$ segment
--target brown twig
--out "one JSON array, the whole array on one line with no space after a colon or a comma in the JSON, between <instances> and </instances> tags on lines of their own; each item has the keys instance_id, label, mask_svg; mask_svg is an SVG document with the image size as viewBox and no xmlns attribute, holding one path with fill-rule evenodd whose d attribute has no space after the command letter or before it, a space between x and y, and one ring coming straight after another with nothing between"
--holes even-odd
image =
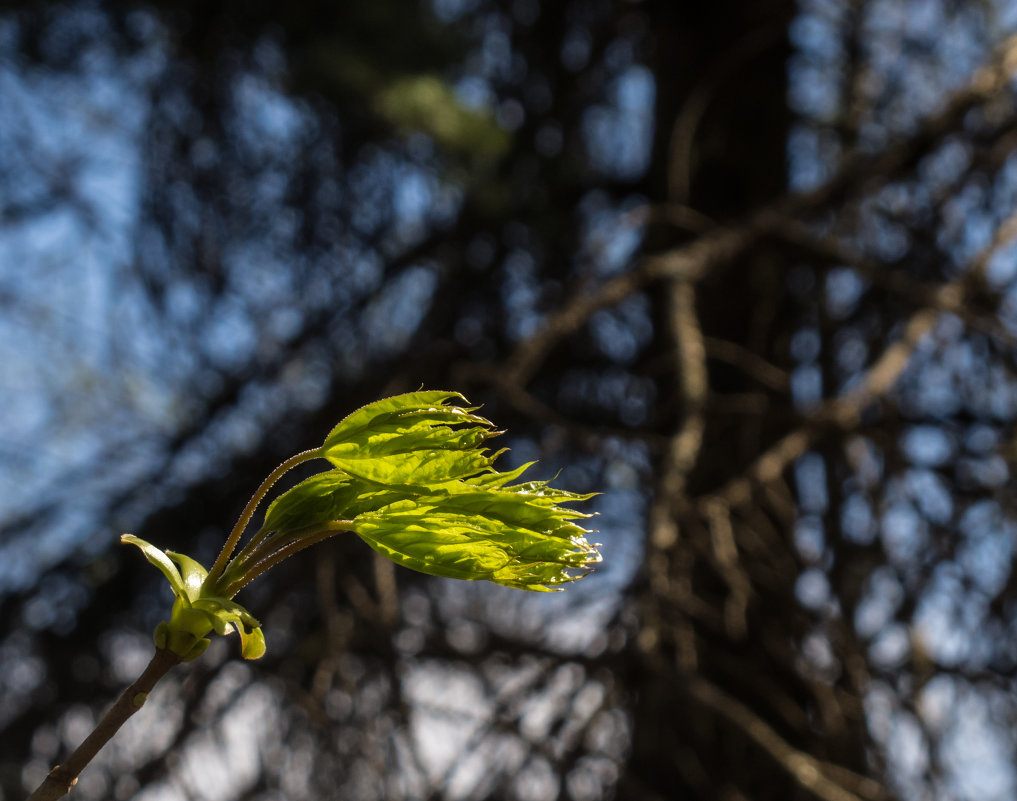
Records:
<instances>
[{"instance_id":1,"label":"brown twig","mask_svg":"<svg viewBox=\"0 0 1017 801\"><path fill-rule=\"evenodd\" d=\"M688 683L689 693L698 701L721 715L736 726L780 764L795 781L823 801L863 801L860 797L829 777L824 764L807 753L795 748L783 739L773 728L746 706L713 684L697 676ZM873 784L877 784L874 780L866 779Z\"/></svg>"},{"instance_id":2,"label":"brown twig","mask_svg":"<svg viewBox=\"0 0 1017 801\"><path fill-rule=\"evenodd\" d=\"M790 383L788 373L738 343L713 337L703 337L707 357L732 365L744 373L769 389L783 393L787 391Z\"/></svg>"},{"instance_id":3,"label":"brown twig","mask_svg":"<svg viewBox=\"0 0 1017 801\"><path fill-rule=\"evenodd\" d=\"M77 783L79 775L102 748L133 714L139 710L158 681L171 669L180 662L180 657L170 650L158 649L142 675L120 695L118 699L93 730L64 763L54 768L26 801L53 801L62 797Z\"/></svg>"}]
</instances>

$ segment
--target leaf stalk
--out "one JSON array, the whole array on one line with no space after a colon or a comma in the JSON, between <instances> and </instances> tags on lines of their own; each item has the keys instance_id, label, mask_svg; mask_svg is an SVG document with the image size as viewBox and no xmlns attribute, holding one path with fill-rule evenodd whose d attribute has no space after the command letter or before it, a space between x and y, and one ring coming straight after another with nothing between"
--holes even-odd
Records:
<instances>
[{"instance_id":1,"label":"leaf stalk","mask_svg":"<svg viewBox=\"0 0 1017 801\"><path fill-rule=\"evenodd\" d=\"M251 497L233 528L217 558L209 572L209 580L214 581L222 574L243 533L250 521L259 503L279 478L291 469L304 462L317 458L323 458L322 448L314 448L299 453L289 458L276 467L262 483Z\"/></svg>"}]
</instances>

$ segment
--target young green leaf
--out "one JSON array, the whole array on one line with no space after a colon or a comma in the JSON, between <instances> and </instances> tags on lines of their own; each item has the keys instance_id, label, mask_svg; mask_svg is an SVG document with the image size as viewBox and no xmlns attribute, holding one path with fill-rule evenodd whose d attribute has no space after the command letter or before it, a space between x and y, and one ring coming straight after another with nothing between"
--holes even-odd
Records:
<instances>
[{"instance_id":1,"label":"young green leaf","mask_svg":"<svg viewBox=\"0 0 1017 801\"><path fill-rule=\"evenodd\" d=\"M255 660L261 658L265 654L267 649L266 642L262 629L259 627L255 628L248 632L242 626L238 624L237 629L241 641L242 649L242 658L249 660Z\"/></svg>"},{"instance_id":2,"label":"young green leaf","mask_svg":"<svg viewBox=\"0 0 1017 801\"><path fill-rule=\"evenodd\" d=\"M461 395L450 392L415 392L372 403L348 416L328 435L321 452L336 468L304 481L279 497L268 510L263 531L315 535L315 528L336 520L352 520L350 528L377 550L405 566L436 575L466 579L482 579L531 590L546 590L580 577L601 557L575 520L587 516L561 505L593 497L551 488L545 480L516 483L530 464L502 474L493 468L494 458L479 446L496 433L488 420L476 414Z\"/></svg>"},{"instance_id":3,"label":"young green leaf","mask_svg":"<svg viewBox=\"0 0 1017 801\"><path fill-rule=\"evenodd\" d=\"M338 470L330 470L310 477L299 483L278 497L268 508L262 528L267 531L285 532L322 524L328 521L343 518L346 507L361 493L363 483Z\"/></svg>"},{"instance_id":4,"label":"young green leaf","mask_svg":"<svg viewBox=\"0 0 1017 801\"><path fill-rule=\"evenodd\" d=\"M601 559L595 547L586 540L586 531L571 521L586 515L558 506L539 503L529 493L465 488L459 493L434 495L402 500L357 516L352 523L352 529L376 550L404 566L434 575L471 580L482 579L522 589L544 591L584 576L590 566Z\"/></svg>"},{"instance_id":5,"label":"young green leaf","mask_svg":"<svg viewBox=\"0 0 1017 801\"><path fill-rule=\"evenodd\" d=\"M184 593L187 599L192 602L200 596L208 572L201 564L184 554L166 551L166 555L179 566L184 586Z\"/></svg>"},{"instance_id":6,"label":"young green leaf","mask_svg":"<svg viewBox=\"0 0 1017 801\"><path fill-rule=\"evenodd\" d=\"M134 544L142 551L147 560L161 571L169 582L175 594L179 596L186 596L187 593L185 583L177 568L169 558L164 551L133 535L125 534L120 538L122 543Z\"/></svg>"},{"instance_id":7,"label":"young green leaf","mask_svg":"<svg viewBox=\"0 0 1017 801\"><path fill-rule=\"evenodd\" d=\"M476 407L450 405L445 402L455 399L466 401L458 392L428 391L403 394L367 405L342 420L327 437L321 454L342 471L366 480L386 485L401 484L425 485L438 481L445 481L475 474L489 468L497 454L490 455L480 446L489 438L497 434L490 421L472 413Z\"/></svg>"}]
</instances>

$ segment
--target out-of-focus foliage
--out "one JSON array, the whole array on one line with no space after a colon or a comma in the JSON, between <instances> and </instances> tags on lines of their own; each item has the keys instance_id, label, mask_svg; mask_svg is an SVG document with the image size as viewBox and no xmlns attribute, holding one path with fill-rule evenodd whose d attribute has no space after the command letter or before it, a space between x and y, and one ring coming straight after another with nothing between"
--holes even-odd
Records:
<instances>
[{"instance_id":1,"label":"out-of-focus foliage","mask_svg":"<svg viewBox=\"0 0 1017 801\"><path fill-rule=\"evenodd\" d=\"M368 4L6 3L0 16L0 398L0 786L9 798L36 782L147 657L148 636L167 600L133 579L114 537L125 529L209 564L252 487L298 442L313 442L351 407L422 386L456 387L510 432L509 469L540 458L541 476L594 497L604 566L566 593L537 595L395 571L359 543L339 540L251 585L245 606L259 609L273 648L256 666L229 660L218 644L148 701L136 736L121 738L74 790L85 798L466 798L1011 799L1017 787L1013 464L1017 390L1013 48L1017 14L1008 0L700 1L377 0Z\"/></svg>"}]
</instances>

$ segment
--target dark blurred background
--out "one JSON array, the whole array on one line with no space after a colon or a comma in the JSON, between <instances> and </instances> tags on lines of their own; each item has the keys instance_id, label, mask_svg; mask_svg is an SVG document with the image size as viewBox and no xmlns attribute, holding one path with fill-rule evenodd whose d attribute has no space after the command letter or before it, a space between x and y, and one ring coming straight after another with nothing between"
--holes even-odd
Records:
<instances>
[{"instance_id":1,"label":"dark blurred background","mask_svg":"<svg viewBox=\"0 0 1017 801\"><path fill-rule=\"evenodd\" d=\"M1014 576L1017 385L1017 122L1014 0L429 0L0 3L0 800L21 799L89 730L97 715L149 660L152 628L169 610L164 579L117 540L123 531L210 562L250 493L282 458L317 444L342 416L377 397L420 387L461 390L507 433L506 467L539 458L535 475L574 491L592 491L604 563L563 594L540 595L398 571L353 537L339 538L285 563L238 598L264 621L269 655L244 664L230 638L174 673L80 779L76 799L427 799L1010 800L1017 796L1017 580Z\"/></svg>"}]
</instances>

